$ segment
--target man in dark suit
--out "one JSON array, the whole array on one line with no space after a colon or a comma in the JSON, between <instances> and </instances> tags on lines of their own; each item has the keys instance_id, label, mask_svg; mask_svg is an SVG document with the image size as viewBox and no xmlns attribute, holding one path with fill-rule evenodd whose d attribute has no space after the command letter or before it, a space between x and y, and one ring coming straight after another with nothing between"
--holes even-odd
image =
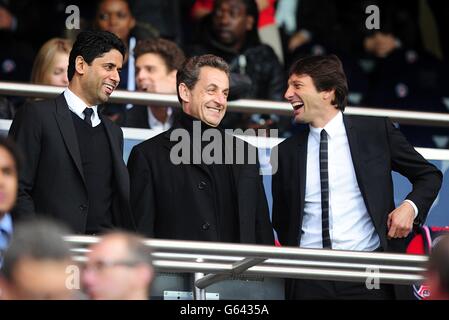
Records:
<instances>
[{"instance_id":1,"label":"man in dark suit","mask_svg":"<svg viewBox=\"0 0 449 320\"><path fill-rule=\"evenodd\" d=\"M306 248L319 248L362 251L391 251L404 249L404 239L412 229L413 223L420 224L424 222L429 209L438 193L442 179L441 172L419 155L388 119L359 116L347 116L343 114L346 103L348 89L345 75L340 60L334 55L306 57L295 62L291 68L285 97L292 105L296 121L307 125L303 131L278 145L278 159L272 158L277 171L273 177L273 224L282 245ZM291 280L289 297L294 299L311 298L375 298L384 299L393 297L392 286L381 285L379 290L368 290L364 284L311 280ZM394 204L391 171L397 171L409 179L413 185L413 189L397 209Z\"/></svg>"},{"instance_id":2,"label":"man in dark suit","mask_svg":"<svg viewBox=\"0 0 449 320\"><path fill-rule=\"evenodd\" d=\"M177 73L178 98L181 102L183 111L175 125L169 130L134 147L131 153L128 164L131 183L131 203L138 230L149 237L159 238L224 242L274 244L273 232L269 218L269 212L261 177L257 157L240 157L240 165L233 161L223 161L223 157L243 156L236 151L236 139L217 128L226 112L229 89L229 68L224 60L213 55L204 55L188 59ZM214 152L213 159L208 158L206 141L210 141L213 136ZM239 140L244 151L256 155L256 149ZM186 146L179 154L179 145Z\"/></svg>"},{"instance_id":3,"label":"man in dark suit","mask_svg":"<svg viewBox=\"0 0 449 320\"><path fill-rule=\"evenodd\" d=\"M185 59L184 53L174 42L163 39L157 39L153 40L145 40L139 41L134 50L134 55L136 59L135 66L137 91L162 94L176 94L176 75L177 71L181 66ZM172 126L174 117L176 113L174 108L168 106L165 107L151 106L135 106L127 111L127 117L126 126L132 127L152 129L161 132L167 130Z\"/></svg>"},{"instance_id":4,"label":"man in dark suit","mask_svg":"<svg viewBox=\"0 0 449 320\"><path fill-rule=\"evenodd\" d=\"M20 175L18 201L12 218L23 218L36 214L49 215L65 223L77 233L96 234L114 227L133 229L133 222L129 206L129 177L122 158L123 142L123 132L109 120L98 113L97 105L106 102L120 81L119 73L124 59L125 48L122 42L114 35L108 32L81 32L78 37L70 54L68 71L69 87L55 99L31 103L21 108L13 121L9 134L18 144L25 156L25 165Z\"/></svg>"}]
</instances>

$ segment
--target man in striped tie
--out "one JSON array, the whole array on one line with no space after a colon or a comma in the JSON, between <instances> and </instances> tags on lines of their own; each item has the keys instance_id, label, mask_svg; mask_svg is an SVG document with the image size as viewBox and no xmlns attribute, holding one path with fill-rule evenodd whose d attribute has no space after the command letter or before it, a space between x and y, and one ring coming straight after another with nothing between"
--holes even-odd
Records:
<instances>
[{"instance_id":1,"label":"man in striped tie","mask_svg":"<svg viewBox=\"0 0 449 320\"><path fill-rule=\"evenodd\" d=\"M305 130L286 140L278 146L278 156L273 166L277 171L273 178L273 225L277 232L280 243L285 246L298 246L302 248L320 248L336 250L371 251L400 251L405 249L405 239L412 229L413 224L423 224L429 209L437 195L441 185L442 176L440 171L418 154L388 118L378 118L362 116L348 116L343 113L346 105L348 90L346 78L341 62L335 55L304 57L291 66L285 97L292 105L296 122L306 124ZM393 287L383 284L371 290L364 283L316 280L289 280L287 297L294 299L339 299L350 298L373 299L395 299ZM396 209L393 196L392 170L400 173L412 182L413 189Z\"/></svg>"}]
</instances>

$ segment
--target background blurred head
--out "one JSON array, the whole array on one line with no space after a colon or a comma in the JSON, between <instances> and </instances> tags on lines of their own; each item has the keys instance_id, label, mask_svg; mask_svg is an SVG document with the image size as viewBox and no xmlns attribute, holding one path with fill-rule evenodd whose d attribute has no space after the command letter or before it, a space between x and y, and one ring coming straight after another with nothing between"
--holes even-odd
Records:
<instances>
[{"instance_id":1,"label":"background blurred head","mask_svg":"<svg viewBox=\"0 0 449 320\"><path fill-rule=\"evenodd\" d=\"M181 103L184 112L195 118L200 120L210 126L217 127L225 115L227 107L227 100L229 93L229 66L223 59L214 55L209 54L207 55L197 56L187 59L177 74L177 88L178 98Z\"/></svg>"},{"instance_id":2,"label":"background blurred head","mask_svg":"<svg viewBox=\"0 0 449 320\"><path fill-rule=\"evenodd\" d=\"M260 42L257 29L258 21L258 8L255 0L217 0L214 4L212 15L212 23L214 36L219 42L238 51L245 45L254 45Z\"/></svg>"},{"instance_id":3,"label":"background blurred head","mask_svg":"<svg viewBox=\"0 0 449 320\"><path fill-rule=\"evenodd\" d=\"M151 257L151 252L148 247L144 245L141 238L133 234L118 232L105 235L101 238L100 242L91 246L91 250L87 255L87 261L83 272L82 279L84 289L90 298L96 300L144 300L149 298L150 287L154 274Z\"/></svg>"},{"instance_id":4,"label":"background blurred head","mask_svg":"<svg viewBox=\"0 0 449 320\"><path fill-rule=\"evenodd\" d=\"M98 0L95 20L95 26L101 30L111 32L115 34L125 43L127 43L130 32L136 25L136 21L133 15L129 1L125 0Z\"/></svg>"},{"instance_id":5,"label":"background blurred head","mask_svg":"<svg viewBox=\"0 0 449 320\"><path fill-rule=\"evenodd\" d=\"M6 213L10 212L14 205L17 197L18 185L18 175L20 163L19 155L16 147L13 142L0 136L0 220Z\"/></svg>"},{"instance_id":6,"label":"background blurred head","mask_svg":"<svg viewBox=\"0 0 449 320\"><path fill-rule=\"evenodd\" d=\"M66 272L68 267L73 263L70 254L70 246L64 241L63 236L70 233L65 227L53 222L44 220L30 220L25 222L20 222L15 225L14 233L9 247L5 254L1 271L0 282L0 288L3 299L20 300L39 299L69 299L73 297L74 291L69 289L66 285L68 275Z\"/></svg>"},{"instance_id":7,"label":"background blurred head","mask_svg":"<svg viewBox=\"0 0 449 320\"><path fill-rule=\"evenodd\" d=\"M431 294L429 298L431 300L449 300L449 234L444 236L440 237L438 242L433 248L430 255L428 266L427 275L426 274L427 281Z\"/></svg>"},{"instance_id":8,"label":"background blurred head","mask_svg":"<svg viewBox=\"0 0 449 320\"><path fill-rule=\"evenodd\" d=\"M69 61L69 55L72 48L72 44L70 40L59 38L54 38L47 41L40 49L34 61L31 76L31 83L38 84L60 86L68 86L68 81L67 72Z\"/></svg>"},{"instance_id":9,"label":"background blurred head","mask_svg":"<svg viewBox=\"0 0 449 320\"><path fill-rule=\"evenodd\" d=\"M153 40L145 40L139 41L134 50L135 60L135 64L136 82L138 90L153 93L159 93L172 94L176 93L176 73L180 68L185 59L184 53L174 42L160 38Z\"/></svg>"}]
</instances>

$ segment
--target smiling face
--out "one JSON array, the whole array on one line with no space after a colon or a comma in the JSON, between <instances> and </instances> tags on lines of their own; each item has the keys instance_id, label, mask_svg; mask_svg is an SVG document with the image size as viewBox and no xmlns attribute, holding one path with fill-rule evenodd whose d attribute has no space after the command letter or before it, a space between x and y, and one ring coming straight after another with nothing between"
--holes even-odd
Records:
<instances>
[{"instance_id":1,"label":"smiling face","mask_svg":"<svg viewBox=\"0 0 449 320\"><path fill-rule=\"evenodd\" d=\"M154 93L168 94L172 94L176 93L176 70L168 71L167 67L163 59L158 54L152 53L147 53L138 57L135 64L136 68L136 84L139 91Z\"/></svg>"},{"instance_id":2,"label":"smiling face","mask_svg":"<svg viewBox=\"0 0 449 320\"><path fill-rule=\"evenodd\" d=\"M198 119L211 126L216 127L219 125L225 114L227 107L227 100L229 93L229 79L227 74L222 70L207 66L200 68L198 81L191 91L183 82L179 86L180 97L183 101L183 110L188 114Z\"/></svg>"},{"instance_id":3,"label":"smiling face","mask_svg":"<svg viewBox=\"0 0 449 320\"><path fill-rule=\"evenodd\" d=\"M334 96L334 90L318 92L311 77L307 75L300 75L292 74L288 81L288 87L284 96L292 106L294 111L294 118L297 123L309 123L316 127L323 127L331 119L335 116L338 111L331 103Z\"/></svg>"},{"instance_id":4,"label":"smiling face","mask_svg":"<svg viewBox=\"0 0 449 320\"><path fill-rule=\"evenodd\" d=\"M76 73L79 77L79 85L81 90L74 91L80 98L90 106L92 106L107 102L109 97L118 85L120 81L119 73L121 70L123 62L123 56L118 50L113 49L99 57L95 58L90 65L80 56L77 57L75 65L76 69Z\"/></svg>"}]
</instances>

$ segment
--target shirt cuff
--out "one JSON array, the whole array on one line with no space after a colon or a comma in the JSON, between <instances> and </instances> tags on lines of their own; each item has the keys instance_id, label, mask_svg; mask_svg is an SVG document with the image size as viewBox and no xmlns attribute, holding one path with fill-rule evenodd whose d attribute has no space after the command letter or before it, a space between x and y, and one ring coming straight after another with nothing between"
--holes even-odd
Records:
<instances>
[{"instance_id":1,"label":"shirt cuff","mask_svg":"<svg viewBox=\"0 0 449 320\"><path fill-rule=\"evenodd\" d=\"M408 199L406 199L403 201L408 203L413 207L414 211L414 217L416 220L416 218L418 214L418 209L416 205L415 206L414 202Z\"/></svg>"}]
</instances>

